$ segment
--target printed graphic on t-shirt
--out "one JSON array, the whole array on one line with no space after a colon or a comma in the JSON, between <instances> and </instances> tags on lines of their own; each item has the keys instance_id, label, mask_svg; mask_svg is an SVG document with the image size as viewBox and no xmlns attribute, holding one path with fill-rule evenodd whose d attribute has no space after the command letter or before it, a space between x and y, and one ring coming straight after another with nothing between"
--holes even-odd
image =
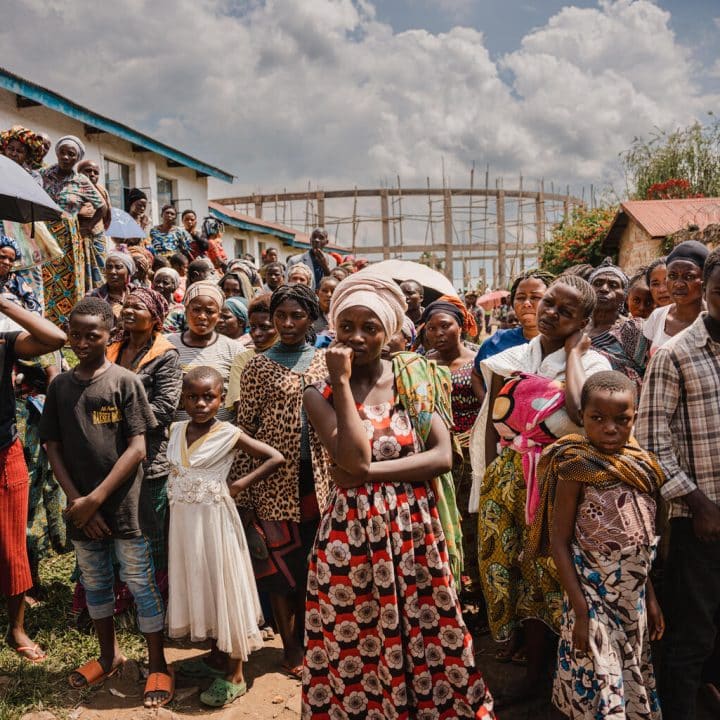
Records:
<instances>
[{"instance_id":1,"label":"printed graphic on t-shirt","mask_svg":"<svg viewBox=\"0 0 720 720\"><path fill-rule=\"evenodd\" d=\"M100 425L120 422L123 417L119 408L113 405L101 406L98 410L93 410L92 415L92 421L94 425Z\"/></svg>"}]
</instances>

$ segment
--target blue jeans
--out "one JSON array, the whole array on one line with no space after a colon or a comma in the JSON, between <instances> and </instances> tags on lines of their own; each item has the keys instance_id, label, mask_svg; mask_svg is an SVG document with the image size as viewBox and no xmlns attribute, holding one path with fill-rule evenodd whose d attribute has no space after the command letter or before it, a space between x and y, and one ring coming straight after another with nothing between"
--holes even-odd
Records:
<instances>
[{"instance_id":1,"label":"blue jeans","mask_svg":"<svg viewBox=\"0 0 720 720\"><path fill-rule=\"evenodd\" d=\"M125 539L91 540L83 541L73 540L82 584L85 589L89 615L94 620L112 617L115 603L114 590L115 579L113 567L112 546L114 548L119 567L120 577L133 595L137 610L137 621L139 630L143 633L150 633L162 631L164 627L164 604L155 580L153 563L146 538L142 537Z\"/></svg>"}]
</instances>

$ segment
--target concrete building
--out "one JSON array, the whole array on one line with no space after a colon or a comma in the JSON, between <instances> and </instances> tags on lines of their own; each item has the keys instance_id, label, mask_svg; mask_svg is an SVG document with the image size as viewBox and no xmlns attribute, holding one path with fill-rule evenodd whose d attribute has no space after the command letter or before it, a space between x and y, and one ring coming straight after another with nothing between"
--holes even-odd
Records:
<instances>
[{"instance_id":1,"label":"concrete building","mask_svg":"<svg viewBox=\"0 0 720 720\"><path fill-rule=\"evenodd\" d=\"M98 114L56 93L0 68L0 130L19 124L38 132L47 133L53 141L70 133L82 139L87 149L85 158L97 162L101 170L101 181L108 189L113 206L126 209L126 193L129 188L138 187L147 194L149 201L149 213L154 223L159 222L159 211L164 204L173 203L178 210L193 209L201 220L208 212L208 177L230 184L234 178L230 173L192 157L118 122ZM51 165L56 159L52 148L45 161Z\"/></svg>"},{"instance_id":2,"label":"concrete building","mask_svg":"<svg viewBox=\"0 0 720 720\"><path fill-rule=\"evenodd\" d=\"M720 198L696 198L688 199L634 201L622 202L602 244L603 251L609 255L617 253L618 263L626 273L631 274L663 254L662 249L663 241L670 235L691 228L701 231L705 230L708 226L720 223Z\"/></svg>"}]
</instances>

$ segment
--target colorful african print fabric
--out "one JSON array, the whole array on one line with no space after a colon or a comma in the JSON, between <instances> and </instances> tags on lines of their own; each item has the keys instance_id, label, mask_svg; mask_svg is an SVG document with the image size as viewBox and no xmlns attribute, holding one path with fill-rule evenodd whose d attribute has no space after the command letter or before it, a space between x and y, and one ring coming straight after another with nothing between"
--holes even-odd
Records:
<instances>
[{"instance_id":1,"label":"colorful african print fabric","mask_svg":"<svg viewBox=\"0 0 720 720\"><path fill-rule=\"evenodd\" d=\"M96 209L104 205L102 196L92 183L85 175L76 172L66 175L61 173L58 165L54 165L41 171L41 175L43 182L43 187L53 200L59 205L61 209L75 216L85 203L89 203L92 207Z\"/></svg>"},{"instance_id":2,"label":"colorful african print fabric","mask_svg":"<svg viewBox=\"0 0 720 720\"><path fill-rule=\"evenodd\" d=\"M58 221L46 224L63 251L61 258L46 263L42 265L43 285L46 317L60 327L66 322L72 308L86 294L85 257L83 242L78 229L77 220L73 217L65 217Z\"/></svg>"},{"instance_id":3,"label":"colorful african print fabric","mask_svg":"<svg viewBox=\"0 0 720 720\"><path fill-rule=\"evenodd\" d=\"M24 278L22 273L13 272L8 275L7 279L1 289L3 294L8 294L23 307L31 312L42 315L42 306L29 282Z\"/></svg>"},{"instance_id":4,"label":"colorful african print fabric","mask_svg":"<svg viewBox=\"0 0 720 720\"><path fill-rule=\"evenodd\" d=\"M176 253L183 253L189 256L192 239L187 231L177 226L175 226L167 232L160 231L159 227L153 227L149 232L151 250L156 255L169 256Z\"/></svg>"},{"instance_id":5,"label":"colorful african print fabric","mask_svg":"<svg viewBox=\"0 0 720 720\"><path fill-rule=\"evenodd\" d=\"M493 718L493 701L475 664L472 639L463 621L440 520L431 486L417 483L369 483L353 489L334 488L320 524L309 567L306 622L306 651L303 672L302 718L328 720L341 717L349 720ZM406 408L398 402L357 408L366 428L373 463L403 457L422 450L423 443ZM323 383L318 386L325 399L332 400L332 388ZM416 388L416 398L428 387L427 373L424 386Z\"/></svg>"}]
</instances>

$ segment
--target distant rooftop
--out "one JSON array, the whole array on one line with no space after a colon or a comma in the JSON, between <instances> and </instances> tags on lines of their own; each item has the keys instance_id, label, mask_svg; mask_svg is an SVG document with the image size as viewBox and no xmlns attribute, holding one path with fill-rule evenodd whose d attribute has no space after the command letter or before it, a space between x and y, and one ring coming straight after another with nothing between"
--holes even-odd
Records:
<instances>
[{"instance_id":1,"label":"distant rooftop","mask_svg":"<svg viewBox=\"0 0 720 720\"><path fill-rule=\"evenodd\" d=\"M695 198L689 199L630 201L622 203L603 242L603 250L608 251L617 249L622 234L631 219L653 238L664 238L690 226L697 226L700 231L712 224L720 223L720 198Z\"/></svg>"},{"instance_id":2,"label":"distant rooftop","mask_svg":"<svg viewBox=\"0 0 720 720\"><path fill-rule=\"evenodd\" d=\"M115 135L131 143L134 150L151 151L166 158L177 165L193 169L201 176L211 176L229 183L233 182L234 176L228 172L197 159L118 122L94 112L57 93L18 76L0 67L0 87L16 94L18 108L42 105L81 122L85 124L86 134L105 132Z\"/></svg>"}]
</instances>

